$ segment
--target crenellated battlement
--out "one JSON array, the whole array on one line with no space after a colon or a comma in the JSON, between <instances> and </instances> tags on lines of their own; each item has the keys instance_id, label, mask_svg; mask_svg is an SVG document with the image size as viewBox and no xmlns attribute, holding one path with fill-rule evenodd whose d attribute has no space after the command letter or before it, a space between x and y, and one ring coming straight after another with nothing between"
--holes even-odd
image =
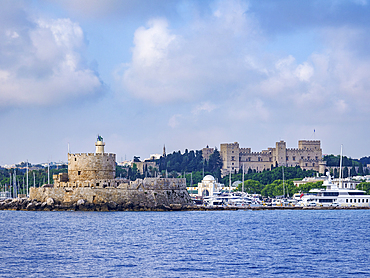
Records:
<instances>
[{"instance_id":1,"label":"crenellated battlement","mask_svg":"<svg viewBox=\"0 0 370 278\"><path fill-rule=\"evenodd\" d=\"M77 158L94 157L102 157L100 156L106 157L110 157L115 158L116 156L116 154L110 153L79 153L75 153L73 154L69 153L68 156L68 158Z\"/></svg>"},{"instance_id":2,"label":"crenellated battlement","mask_svg":"<svg viewBox=\"0 0 370 278\"><path fill-rule=\"evenodd\" d=\"M222 152L220 153L223 161L222 174L224 176L230 172L240 168L242 163L244 167L247 167L258 171L271 168L269 164L274 165L291 165L296 166L301 159L304 159L301 166L307 169L319 170L318 167L318 162L322 161L322 152L320 140L302 140L298 141L298 148L287 148L285 141L281 140L275 143L276 147L272 148L270 146L267 150L263 150L260 152L252 152L250 148L239 148L239 144L236 142L228 144L221 144L221 148ZM238 157L239 155L239 161L235 163Z\"/></svg>"}]
</instances>

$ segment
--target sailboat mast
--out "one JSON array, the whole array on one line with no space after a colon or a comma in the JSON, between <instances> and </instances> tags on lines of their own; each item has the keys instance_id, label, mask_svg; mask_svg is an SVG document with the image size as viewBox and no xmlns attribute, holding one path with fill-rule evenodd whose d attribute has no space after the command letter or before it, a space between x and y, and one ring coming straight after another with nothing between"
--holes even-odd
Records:
<instances>
[{"instance_id":1,"label":"sailboat mast","mask_svg":"<svg viewBox=\"0 0 370 278\"><path fill-rule=\"evenodd\" d=\"M343 145L341 145L340 161L339 177L339 187L342 188L342 153Z\"/></svg>"},{"instance_id":2,"label":"sailboat mast","mask_svg":"<svg viewBox=\"0 0 370 278\"><path fill-rule=\"evenodd\" d=\"M230 194L231 184L231 172L230 170L229 177L229 192Z\"/></svg>"},{"instance_id":3,"label":"sailboat mast","mask_svg":"<svg viewBox=\"0 0 370 278\"><path fill-rule=\"evenodd\" d=\"M282 166L282 171L283 185L283 198L285 198L285 191L284 176L284 166Z\"/></svg>"},{"instance_id":4,"label":"sailboat mast","mask_svg":"<svg viewBox=\"0 0 370 278\"><path fill-rule=\"evenodd\" d=\"M26 175L26 196L29 196L29 185L28 180L29 182L28 173L28 158L27 160Z\"/></svg>"},{"instance_id":5,"label":"sailboat mast","mask_svg":"<svg viewBox=\"0 0 370 278\"><path fill-rule=\"evenodd\" d=\"M244 192L244 163L243 165L242 178L242 192Z\"/></svg>"}]
</instances>

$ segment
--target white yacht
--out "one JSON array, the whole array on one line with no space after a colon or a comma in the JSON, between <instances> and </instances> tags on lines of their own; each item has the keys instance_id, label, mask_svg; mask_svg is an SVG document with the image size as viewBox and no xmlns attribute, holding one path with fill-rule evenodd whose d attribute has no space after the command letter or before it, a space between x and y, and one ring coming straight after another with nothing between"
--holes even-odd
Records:
<instances>
[{"instance_id":1,"label":"white yacht","mask_svg":"<svg viewBox=\"0 0 370 278\"><path fill-rule=\"evenodd\" d=\"M203 201L204 205L209 206L220 206L239 207L252 206L256 205L260 205L260 200L255 198L254 198L247 193L237 192L214 192L213 195L209 196L205 196L203 197Z\"/></svg>"},{"instance_id":2,"label":"white yacht","mask_svg":"<svg viewBox=\"0 0 370 278\"><path fill-rule=\"evenodd\" d=\"M338 186L332 182L330 175L328 173L328 178L324 181L323 185L327 188L317 189L311 189L308 194L301 194L299 203L305 206L314 206L314 204L318 206L345 206L368 207L370 203L370 195L365 195L366 192L362 190L342 188L338 188Z\"/></svg>"}]
</instances>

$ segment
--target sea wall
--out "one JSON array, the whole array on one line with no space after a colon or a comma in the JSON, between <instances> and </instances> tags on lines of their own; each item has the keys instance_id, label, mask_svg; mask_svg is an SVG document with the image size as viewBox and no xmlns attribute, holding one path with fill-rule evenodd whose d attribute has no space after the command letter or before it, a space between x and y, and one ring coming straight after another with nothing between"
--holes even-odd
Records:
<instances>
[{"instance_id":1,"label":"sea wall","mask_svg":"<svg viewBox=\"0 0 370 278\"><path fill-rule=\"evenodd\" d=\"M70 188L50 188L47 187L43 188L30 188L30 199L41 203L46 202L51 198L55 204L71 205L76 204L82 199L84 203L97 204L113 203L122 207L123 208L143 208L150 209L168 207L175 204L178 205L185 205L193 203L186 189L158 190L138 188L138 189L104 188L100 189L86 187Z\"/></svg>"}]
</instances>

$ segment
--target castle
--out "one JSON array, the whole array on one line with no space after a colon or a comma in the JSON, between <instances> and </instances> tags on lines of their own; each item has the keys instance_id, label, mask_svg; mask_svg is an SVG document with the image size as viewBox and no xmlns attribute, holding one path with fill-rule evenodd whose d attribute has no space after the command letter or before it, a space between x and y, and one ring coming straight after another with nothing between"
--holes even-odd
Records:
<instances>
[{"instance_id":1,"label":"castle","mask_svg":"<svg viewBox=\"0 0 370 278\"><path fill-rule=\"evenodd\" d=\"M223 176L224 176L231 172L238 171L244 168L245 172L249 169L260 172L264 170L270 170L274 167L279 166L293 167L298 166L305 170L314 170L324 174L326 162L322 160L322 151L319 140L299 140L297 149L286 147L286 142L282 141L276 143L276 148L269 148L260 152L252 152L250 148L240 148L238 142L221 144L220 149L220 154L223 162L223 166L221 170Z\"/></svg>"},{"instance_id":2,"label":"castle","mask_svg":"<svg viewBox=\"0 0 370 278\"><path fill-rule=\"evenodd\" d=\"M54 185L44 185L43 187L30 189L30 199L44 202L51 197L55 202L63 204L71 204L76 203L80 200L91 204L113 203L119 206L123 209L128 208L132 208L136 209L143 208L156 208L171 207L171 205L182 205L191 204L191 199L186 189L186 179L176 178L148 178L131 181L115 177L116 173L116 155L111 153L105 153L104 148L105 144L102 137L99 135L95 144L96 148L95 153L72 154L68 153L68 173L61 173L57 175L53 175Z\"/></svg>"}]
</instances>

